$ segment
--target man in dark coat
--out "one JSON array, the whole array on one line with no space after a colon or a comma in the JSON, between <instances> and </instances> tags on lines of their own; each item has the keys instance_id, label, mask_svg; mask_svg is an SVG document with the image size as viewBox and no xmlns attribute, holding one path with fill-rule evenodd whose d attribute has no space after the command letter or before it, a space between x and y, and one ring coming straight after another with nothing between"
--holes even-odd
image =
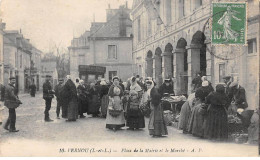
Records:
<instances>
[{"instance_id":1,"label":"man in dark coat","mask_svg":"<svg viewBox=\"0 0 260 160\"><path fill-rule=\"evenodd\" d=\"M5 101L5 105L9 110L9 116L6 123L5 122L4 129L9 130L9 132L17 132L20 130L17 130L15 126L16 120L16 113L15 109L21 104L20 100L19 100L17 95L15 95L15 85L16 81L15 77L10 77L10 82L5 88L5 95L4 97ZM17 104L19 105L16 105Z\"/></svg>"},{"instance_id":2,"label":"man in dark coat","mask_svg":"<svg viewBox=\"0 0 260 160\"><path fill-rule=\"evenodd\" d=\"M36 86L33 80L32 83L29 87L30 91L30 93L31 97L35 97L36 90Z\"/></svg>"},{"instance_id":3,"label":"man in dark coat","mask_svg":"<svg viewBox=\"0 0 260 160\"><path fill-rule=\"evenodd\" d=\"M50 81L51 77L50 75L46 75L46 80L43 85L43 98L45 101L45 109L44 113L45 115L44 119L47 123L48 122L54 121L50 119L49 115L49 111L51 108L52 97L53 99L54 97L54 90L53 92L52 87Z\"/></svg>"},{"instance_id":4,"label":"man in dark coat","mask_svg":"<svg viewBox=\"0 0 260 160\"><path fill-rule=\"evenodd\" d=\"M164 83L159 87L159 92L162 97L163 97L165 93L172 94L174 94L173 87L172 83L171 85L171 80L169 79L165 79ZM171 104L167 102L163 102L162 105L164 110L171 110Z\"/></svg>"},{"instance_id":5,"label":"man in dark coat","mask_svg":"<svg viewBox=\"0 0 260 160\"><path fill-rule=\"evenodd\" d=\"M169 79L165 79L164 83L159 87L159 91L162 97L165 93L171 94L174 94L173 87L172 83L171 85L171 80Z\"/></svg>"},{"instance_id":6,"label":"man in dark coat","mask_svg":"<svg viewBox=\"0 0 260 160\"><path fill-rule=\"evenodd\" d=\"M232 84L232 77L230 76L226 76L224 77L223 77L225 85L225 93L228 97L229 99L229 103L231 103L232 99L232 93L230 87L231 82Z\"/></svg>"},{"instance_id":7,"label":"man in dark coat","mask_svg":"<svg viewBox=\"0 0 260 160\"><path fill-rule=\"evenodd\" d=\"M57 119L60 119L59 114L60 114L60 110L62 106L61 103L62 105L61 101L60 92L63 85L63 78L62 80L60 77L59 82L55 87L54 89L57 102L56 115L57 113Z\"/></svg>"}]
</instances>

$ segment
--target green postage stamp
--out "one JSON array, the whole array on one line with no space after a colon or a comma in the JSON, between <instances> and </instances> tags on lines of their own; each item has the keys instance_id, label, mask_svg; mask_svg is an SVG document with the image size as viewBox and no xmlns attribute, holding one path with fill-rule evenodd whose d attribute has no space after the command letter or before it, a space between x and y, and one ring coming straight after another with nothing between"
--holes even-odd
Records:
<instances>
[{"instance_id":1,"label":"green postage stamp","mask_svg":"<svg viewBox=\"0 0 260 160\"><path fill-rule=\"evenodd\" d=\"M246 3L213 3L212 6L212 37L212 44L233 44L237 45L242 44L246 44L247 18L247 7Z\"/></svg>"}]
</instances>

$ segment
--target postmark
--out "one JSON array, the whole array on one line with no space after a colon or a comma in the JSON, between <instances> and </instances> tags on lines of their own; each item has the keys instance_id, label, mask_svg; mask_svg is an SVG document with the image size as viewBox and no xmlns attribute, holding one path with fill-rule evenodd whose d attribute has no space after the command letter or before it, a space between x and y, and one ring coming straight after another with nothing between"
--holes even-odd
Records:
<instances>
[{"instance_id":1,"label":"postmark","mask_svg":"<svg viewBox=\"0 0 260 160\"><path fill-rule=\"evenodd\" d=\"M212 5L212 13L211 40L213 45L217 45L221 44L228 45L246 45L247 25L247 3L222 3L217 3L213 2Z\"/></svg>"}]
</instances>

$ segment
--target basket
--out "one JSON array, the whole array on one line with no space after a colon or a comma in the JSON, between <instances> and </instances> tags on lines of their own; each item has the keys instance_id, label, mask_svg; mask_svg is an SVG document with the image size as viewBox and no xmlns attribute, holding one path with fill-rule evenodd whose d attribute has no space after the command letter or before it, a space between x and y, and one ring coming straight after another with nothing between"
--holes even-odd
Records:
<instances>
[{"instance_id":1,"label":"basket","mask_svg":"<svg viewBox=\"0 0 260 160\"><path fill-rule=\"evenodd\" d=\"M144 104L140 105L140 109L144 116L148 118L150 117L151 112L150 103L149 102L145 102L147 103L142 103Z\"/></svg>"},{"instance_id":2,"label":"basket","mask_svg":"<svg viewBox=\"0 0 260 160\"><path fill-rule=\"evenodd\" d=\"M109 113L112 117L116 117L120 115L122 112L122 110L118 110L111 108L109 108Z\"/></svg>"}]
</instances>

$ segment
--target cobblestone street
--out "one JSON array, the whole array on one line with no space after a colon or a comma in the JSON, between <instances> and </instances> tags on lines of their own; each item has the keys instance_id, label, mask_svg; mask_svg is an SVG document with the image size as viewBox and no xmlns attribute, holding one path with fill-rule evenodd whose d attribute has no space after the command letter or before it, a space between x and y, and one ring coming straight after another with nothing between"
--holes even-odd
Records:
<instances>
[{"instance_id":1,"label":"cobblestone street","mask_svg":"<svg viewBox=\"0 0 260 160\"><path fill-rule=\"evenodd\" d=\"M76 122L67 122L63 119L56 119L56 115L55 111L56 107L56 101L52 101L52 107L50 112L50 116L55 122L47 123L43 121L44 101L41 94L37 94L35 98L33 98L28 95L20 96L23 103L16 111L17 115L17 121L16 126L20 131L17 133L10 133L1 127L0 131L1 137L0 156L56 156L95 156L103 154L105 156L112 156L113 153L109 153L111 148L111 152L117 152L118 155L131 156L137 155L142 156L147 156L149 151L149 156L160 156L164 155L169 156L185 156L183 155L193 156L257 156L258 148L256 145L252 145L229 143L219 143L193 137L189 135L185 135L173 127L168 127L169 137L159 138L151 138L148 133L148 129L146 128L142 130L134 131L130 131L125 129L115 132L105 129L105 119L101 118L92 118L89 116L86 118L77 120ZM4 119L6 119L8 115L7 109L4 110ZM94 150L90 151L95 145L96 153ZM139 152L141 147L144 152ZM97 152L98 149L102 149L103 151ZM138 152L133 153L135 148ZM146 118L146 127L148 122ZM72 149L74 148L78 148L78 150Z\"/></svg>"}]
</instances>

